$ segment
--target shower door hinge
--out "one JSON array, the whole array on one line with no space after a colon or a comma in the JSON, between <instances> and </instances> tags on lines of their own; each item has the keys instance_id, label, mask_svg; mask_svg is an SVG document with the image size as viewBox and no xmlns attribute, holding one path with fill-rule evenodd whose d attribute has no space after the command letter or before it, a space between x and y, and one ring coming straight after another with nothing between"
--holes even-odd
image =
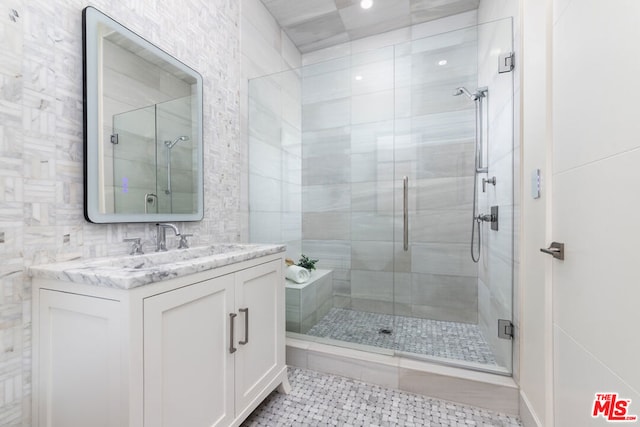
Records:
<instances>
[{"instance_id":1,"label":"shower door hinge","mask_svg":"<svg viewBox=\"0 0 640 427\"><path fill-rule=\"evenodd\" d=\"M117 133L116 134L112 134L110 137L110 142L113 144L118 144L119 142L119 137Z\"/></svg>"},{"instance_id":2,"label":"shower door hinge","mask_svg":"<svg viewBox=\"0 0 640 427\"><path fill-rule=\"evenodd\" d=\"M503 319L499 319L498 322L498 337L504 339L512 339L513 337L513 323L509 320Z\"/></svg>"},{"instance_id":3,"label":"shower door hinge","mask_svg":"<svg viewBox=\"0 0 640 427\"><path fill-rule=\"evenodd\" d=\"M499 55L499 68L498 73L506 73L510 72L514 69L515 65L515 56L514 52L508 52Z\"/></svg>"}]
</instances>

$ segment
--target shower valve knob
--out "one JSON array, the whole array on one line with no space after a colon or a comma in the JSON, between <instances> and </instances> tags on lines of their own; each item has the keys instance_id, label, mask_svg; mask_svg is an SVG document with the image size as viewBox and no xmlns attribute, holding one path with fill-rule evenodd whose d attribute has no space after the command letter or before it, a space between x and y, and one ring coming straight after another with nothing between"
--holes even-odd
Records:
<instances>
[{"instance_id":1,"label":"shower valve knob","mask_svg":"<svg viewBox=\"0 0 640 427\"><path fill-rule=\"evenodd\" d=\"M478 217L477 217L479 221L489 222L493 222L496 220L494 216L494 215L489 214L485 214L483 215L478 215Z\"/></svg>"},{"instance_id":2,"label":"shower valve knob","mask_svg":"<svg viewBox=\"0 0 640 427\"><path fill-rule=\"evenodd\" d=\"M495 186L496 184L496 178L495 176L489 179L483 178L482 181L483 192L486 192L486 187L487 183L491 184Z\"/></svg>"}]
</instances>

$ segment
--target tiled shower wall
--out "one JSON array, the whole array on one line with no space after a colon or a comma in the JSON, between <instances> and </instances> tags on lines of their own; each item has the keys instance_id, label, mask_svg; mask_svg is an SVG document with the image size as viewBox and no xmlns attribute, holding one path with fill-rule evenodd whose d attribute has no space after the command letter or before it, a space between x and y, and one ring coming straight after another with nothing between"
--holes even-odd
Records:
<instances>
[{"instance_id":1,"label":"tiled shower wall","mask_svg":"<svg viewBox=\"0 0 640 427\"><path fill-rule=\"evenodd\" d=\"M122 238L141 236L145 241L145 250L149 251L154 227L144 224L98 225L88 223L83 219L82 84L81 11L89 2L78 0L4 0L0 15L0 163L0 313L0 426L29 426L31 407L31 287L24 270L30 265L65 260L126 253L129 245L122 242ZM203 222L177 224L181 229L194 234L193 243L234 242L240 240L240 189L241 145L239 137L239 79L240 75L239 30L240 11L238 2L219 0L167 0L160 2L133 0L94 0L91 4L200 72L204 79L204 115L205 214Z\"/></svg>"},{"instance_id":2,"label":"tiled shower wall","mask_svg":"<svg viewBox=\"0 0 640 427\"><path fill-rule=\"evenodd\" d=\"M468 257L473 180L474 104L461 97L452 97L453 89L462 85L472 88L476 86L476 14L472 12L403 29L304 55L302 75L302 132L303 252L320 260L319 266L334 270L334 305L360 310L475 323L477 319L477 270ZM410 251L402 252L401 181L404 174L410 179ZM446 57L449 65L436 65ZM468 30L445 32L471 26Z\"/></svg>"}]
</instances>

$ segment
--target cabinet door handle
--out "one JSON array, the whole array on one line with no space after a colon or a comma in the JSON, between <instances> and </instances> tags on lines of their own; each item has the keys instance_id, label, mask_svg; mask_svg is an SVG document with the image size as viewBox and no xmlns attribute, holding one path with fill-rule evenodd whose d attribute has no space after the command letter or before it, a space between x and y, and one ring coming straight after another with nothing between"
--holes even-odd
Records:
<instances>
[{"instance_id":1,"label":"cabinet door handle","mask_svg":"<svg viewBox=\"0 0 640 427\"><path fill-rule=\"evenodd\" d=\"M237 348L234 347L234 320L237 315L236 313L231 313L229 314L230 320L230 333L229 352L232 353L237 352Z\"/></svg>"},{"instance_id":2,"label":"cabinet door handle","mask_svg":"<svg viewBox=\"0 0 640 427\"><path fill-rule=\"evenodd\" d=\"M248 307L246 308L240 308L239 311L245 314L245 324L244 339L243 341L239 341L239 344L244 345L248 344L249 342L249 311Z\"/></svg>"}]
</instances>

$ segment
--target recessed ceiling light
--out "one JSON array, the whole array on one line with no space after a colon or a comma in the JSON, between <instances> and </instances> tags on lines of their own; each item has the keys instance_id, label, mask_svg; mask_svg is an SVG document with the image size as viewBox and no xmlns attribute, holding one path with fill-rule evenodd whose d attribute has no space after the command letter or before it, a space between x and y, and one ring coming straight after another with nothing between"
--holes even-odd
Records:
<instances>
[{"instance_id":1,"label":"recessed ceiling light","mask_svg":"<svg viewBox=\"0 0 640 427\"><path fill-rule=\"evenodd\" d=\"M355 78L356 81L360 81L363 80L363 76L361 75L356 75Z\"/></svg>"},{"instance_id":2,"label":"recessed ceiling light","mask_svg":"<svg viewBox=\"0 0 640 427\"><path fill-rule=\"evenodd\" d=\"M371 8L373 4L373 0L361 0L360 5L363 9L367 9Z\"/></svg>"},{"instance_id":3,"label":"recessed ceiling light","mask_svg":"<svg viewBox=\"0 0 640 427\"><path fill-rule=\"evenodd\" d=\"M447 64L447 60L445 59L443 59L439 61L438 64L439 66L443 66Z\"/></svg>"}]
</instances>

